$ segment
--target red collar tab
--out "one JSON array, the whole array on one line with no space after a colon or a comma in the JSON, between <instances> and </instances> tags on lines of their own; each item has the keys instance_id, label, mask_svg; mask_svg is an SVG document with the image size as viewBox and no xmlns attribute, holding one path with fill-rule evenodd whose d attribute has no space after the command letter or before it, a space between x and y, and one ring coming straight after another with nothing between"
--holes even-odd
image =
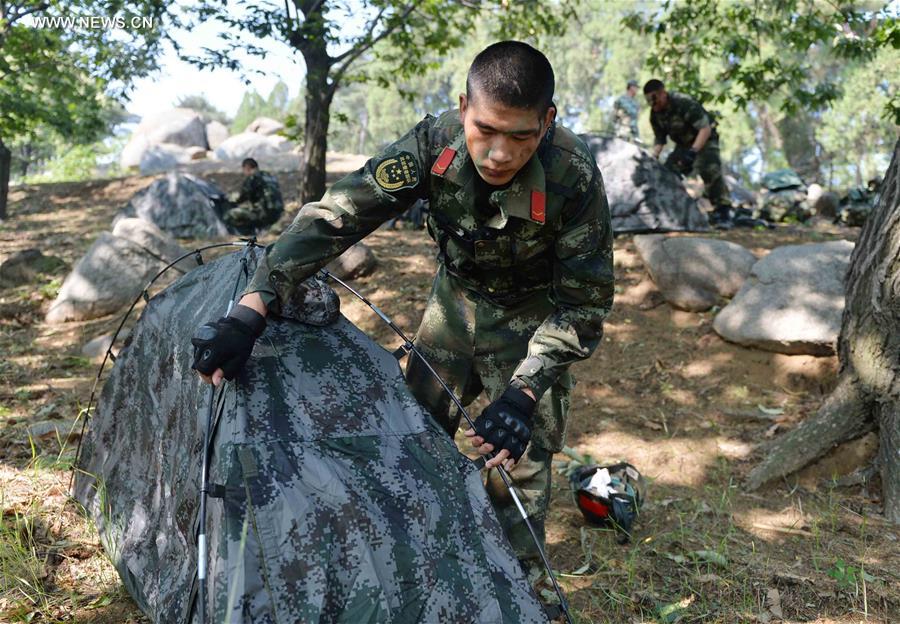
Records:
<instances>
[{"instance_id":1,"label":"red collar tab","mask_svg":"<svg viewBox=\"0 0 900 624\"><path fill-rule=\"evenodd\" d=\"M545 208L546 198L543 192L536 190L532 190L531 197L531 219L542 224L545 223Z\"/></svg>"},{"instance_id":2,"label":"red collar tab","mask_svg":"<svg viewBox=\"0 0 900 624\"><path fill-rule=\"evenodd\" d=\"M431 172L436 175L440 176L444 175L454 159L457 151L449 147L445 147L433 165Z\"/></svg>"}]
</instances>

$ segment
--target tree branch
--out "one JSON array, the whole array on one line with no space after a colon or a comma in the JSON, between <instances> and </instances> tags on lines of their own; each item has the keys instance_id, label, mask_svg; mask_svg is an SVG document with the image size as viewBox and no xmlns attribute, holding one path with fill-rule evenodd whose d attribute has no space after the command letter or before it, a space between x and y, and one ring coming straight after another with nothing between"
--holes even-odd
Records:
<instances>
[{"instance_id":1,"label":"tree branch","mask_svg":"<svg viewBox=\"0 0 900 624\"><path fill-rule=\"evenodd\" d=\"M368 40L340 55L334 59L335 64L340 64L332 76L332 85L337 85L340 81L352 63L364 53L370 49L380 41L394 32L402 25L407 17L413 12L420 2L414 2L408 6L396 21L395 25L390 28L386 28L383 32L372 39L372 35L384 10L383 8L373 20L366 36Z\"/></svg>"}]
</instances>

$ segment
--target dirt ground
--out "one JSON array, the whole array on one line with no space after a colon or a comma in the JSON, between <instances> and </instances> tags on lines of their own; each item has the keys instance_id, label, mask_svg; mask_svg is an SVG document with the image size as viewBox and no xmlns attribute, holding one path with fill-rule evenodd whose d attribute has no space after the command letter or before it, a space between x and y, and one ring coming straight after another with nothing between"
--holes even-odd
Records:
<instances>
[{"instance_id":1,"label":"dirt ground","mask_svg":"<svg viewBox=\"0 0 900 624\"><path fill-rule=\"evenodd\" d=\"M589 455L600 463L624 459L636 465L649 480L649 494L630 545L620 546L609 530L587 528L572 501L566 477L558 473L548 530L549 552L579 622L707 622L727 624L748 622L887 623L900 622L900 529L881 518L878 485L845 477L868 464L878 443L872 435L840 448L823 461L764 490L746 492L742 479L763 453L762 447L814 412L835 381L835 357L787 356L740 347L718 339L711 326L714 313L682 313L661 302L628 235L615 240L617 297L601 346L591 359L574 367L577 378L569 421L568 441L574 455ZM34 247L64 260L68 266L37 275L30 283L0 291L0 622L146 622L122 587L91 526L67 496L74 435L64 441L88 399L98 363L81 355L82 344L113 329L120 317L50 326L42 319L68 270L132 195L154 178L131 178L75 184L52 184L11 189L11 218L0 225L0 262L16 251ZM411 335L424 309L434 265L434 246L422 230L379 230L368 239L382 265L372 276L357 280L355 285ZM856 237L856 230L827 227L784 226L773 231L737 231L713 235L745 245L760 257L778 245ZM399 340L366 308L342 293L343 313L387 348L398 346ZM297 208L295 174L279 175L291 215ZM240 175L218 174L208 176L227 191L238 189ZM571 459L560 453L560 470Z\"/></svg>"}]
</instances>

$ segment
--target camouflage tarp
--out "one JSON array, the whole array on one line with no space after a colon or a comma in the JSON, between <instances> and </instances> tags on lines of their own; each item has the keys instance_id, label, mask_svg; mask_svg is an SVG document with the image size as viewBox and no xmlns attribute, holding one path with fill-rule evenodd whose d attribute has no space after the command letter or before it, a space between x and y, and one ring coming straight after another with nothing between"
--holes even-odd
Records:
<instances>
[{"instance_id":1,"label":"camouflage tarp","mask_svg":"<svg viewBox=\"0 0 900 624\"><path fill-rule=\"evenodd\" d=\"M761 182L763 187L771 191L775 191L781 189L787 189L805 187L803 182L796 172L791 169L782 169L764 174Z\"/></svg>"},{"instance_id":2,"label":"camouflage tarp","mask_svg":"<svg viewBox=\"0 0 900 624\"><path fill-rule=\"evenodd\" d=\"M678 175L667 169L647 152L632 143L617 138L581 135L592 152L602 174L611 214L613 230L616 234L627 232L704 231L709 229L708 219L699 209L696 202L686 191Z\"/></svg>"},{"instance_id":3,"label":"camouflage tarp","mask_svg":"<svg viewBox=\"0 0 900 624\"><path fill-rule=\"evenodd\" d=\"M212 445L211 480L216 498L209 498L209 621L217 623L547 622L499 526L475 467L410 396L395 359L341 315L335 323L322 327L272 317L244 372L225 389ZM131 595L153 622L170 624L197 620L195 570L201 454L209 391L189 368L191 334L200 323L221 316L240 268L235 254L193 270L149 302L107 381L84 443L75 493L96 523L103 543Z\"/></svg>"},{"instance_id":4,"label":"camouflage tarp","mask_svg":"<svg viewBox=\"0 0 900 624\"><path fill-rule=\"evenodd\" d=\"M208 238L229 236L228 226L222 221L221 216L227 209L229 205L224 193L213 184L190 174L171 172L164 177L156 180L147 187L135 194L114 220L114 224L123 218L136 217L152 223L162 230L178 238Z\"/></svg>"}]
</instances>

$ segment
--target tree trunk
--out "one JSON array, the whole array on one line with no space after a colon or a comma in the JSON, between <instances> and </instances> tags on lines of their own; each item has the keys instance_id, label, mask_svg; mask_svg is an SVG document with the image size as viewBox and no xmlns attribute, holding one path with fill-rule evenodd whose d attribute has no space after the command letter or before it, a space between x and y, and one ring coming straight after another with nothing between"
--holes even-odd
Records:
<instances>
[{"instance_id":1,"label":"tree trunk","mask_svg":"<svg viewBox=\"0 0 900 624\"><path fill-rule=\"evenodd\" d=\"M752 470L748 478L748 487L752 490L773 479L782 477L802 468L844 441L857 438L875 428L875 423L870 417L871 404L864 400L857 381L848 376L842 376L838 386L826 400L815 415L781 438L772 445L766 458Z\"/></svg>"},{"instance_id":2,"label":"tree trunk","mask_svg":"<svg viewBox=\"0 0 900 624\"><path fill-rule=\"evenodd\" d=\"M769 458L751 474L751 485L758 486L767 480L790 472L813 460L834 445L862 434L870 425L879 427L880 440L879 461L881 471L885 517L900 524L900 220L900 139L898 141L881 190L879 202L865 223L852 255L846 281L846 300L838 346L841 377L837 388L809 423L805 423L772 446ZM821 422L834 422L838 428L831 437L816 444L818 455L806 451L798 461L790 457L791 446L796 453L798 440L809 439L809 430Z\"/></svg>"},{"instance_id":3,"label":"tree trunk","mask_svg":"<svg viewBox=\"0 0 900 624\"><path fill-rule=\"evenodd\" d=\"M11 153L0 138L0 220L7 219L7 204L11 164Z\"/></svg>"},{"instance_id":4,"label":"tree trunk","mask_svg":"<svg viewBox=\"0 0 900 624\"><path fill-rule=\"evenodd\" d=\"M816 122L810 113L798 113L782 118L778 123L778 127L785 157L792 169L794 169L807 184L820 181L820 165L814 133Z\"/></svg>"},{"instance_id":5,"label":"tree trunk","mask_svg":"<svg viewBox=\"0 0 900 624\"><path fill-rule=\"evenodd\" d=\"M320 199L325 192L326 180L326 164L327 136L330 118L330 107L335 91L335 86L329 83L329 73L333 60L328 56L325 44L326 38L322 36L310 40L302 50L307 69L305 101L306 105L304 147L300 176L300 197L303 204Z\"/></svg>"}]
</instances>

